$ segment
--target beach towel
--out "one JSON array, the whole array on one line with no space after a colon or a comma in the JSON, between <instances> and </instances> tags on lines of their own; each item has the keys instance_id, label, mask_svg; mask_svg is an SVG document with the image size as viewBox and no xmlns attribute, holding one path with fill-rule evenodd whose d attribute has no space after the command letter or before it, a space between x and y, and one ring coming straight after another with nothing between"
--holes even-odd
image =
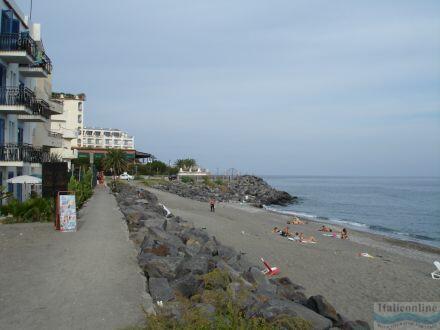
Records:
<instances>
[{"instance_id":1,"label":"beach towel","mask_svg":"<svg viewBox=\"0 0 440 330\"><path fill-rule=\"evenodd\" d=\"M337 238L341 238L335 233L324 233L321 235L328 237Z\"/></svg>"},{"instance_id":2,"label":"beach towel","mask_svg":"<svg viewBox=\"0 0 440 330\"><path fill-rule=\"evenodd\" d=\"M373 258L375 257L367 253L358 253L358 256L360 256L368 258Z\"/></svg>"}]
</instances>

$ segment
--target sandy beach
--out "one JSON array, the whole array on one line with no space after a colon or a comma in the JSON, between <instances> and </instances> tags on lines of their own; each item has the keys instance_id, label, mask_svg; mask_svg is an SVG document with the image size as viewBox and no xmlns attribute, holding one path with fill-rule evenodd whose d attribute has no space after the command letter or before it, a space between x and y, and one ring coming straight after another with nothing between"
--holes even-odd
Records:
<instances>
[{"instance_id":1,"label":"sandy beach","mask_svg":"<svg viewBox=\"0 0 440 330\"><path fill-rule=\"evenodd\" d=\"M291 241L272 232L272 228L284 226L290 217L236 203L221 203L217 205L215 213L210 213L208 204L180 197L176 195L154 189L147 188L157 196L159 201L168 207L172 213L192 222L198 227L205 228L209 234L214 236L224 244L242 252L249 262L258 264L260 257L267 259L271 264L280 267L282 276L288 276L292 281L305 287L307 295L323 295L344 315L351 319L362 319L372 324L373 303L380 301L438 301L440 297L440 282L432 279L430 275L434 268L433 261L440 260L440 250L412 243L391 240L381 236L360 232L349 231L350 240L343 240L324 236L318 230L322 224L312 222L302 225L290 225L290 230L302 232L307 236L313 235L317 240L317 244L307 244ZM368 253L375 258L360 257L358 253ZM331 228L338 229L335 225Z\"/></svg>"}]
</instances>

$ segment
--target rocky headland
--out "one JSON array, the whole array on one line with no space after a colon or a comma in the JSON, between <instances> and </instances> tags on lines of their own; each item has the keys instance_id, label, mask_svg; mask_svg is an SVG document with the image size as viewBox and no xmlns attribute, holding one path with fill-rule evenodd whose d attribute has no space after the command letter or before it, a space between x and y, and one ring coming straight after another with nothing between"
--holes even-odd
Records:
<instances>
[{"instance_id":1,"label":"rocky headland","mask_svg":"<svg viewBox=\"0 0 440 330\"><path fill-rule=\"evenodd\" d=\"M210 324L221 321L234 327L230 322L239 322L232 315L239 315L250 322L270 322L271 328L292 329L328 329L332 328L351 329L368 329L368 323L361 321L351 321L340 315L332 305L321 295L305 297L303 286L294 284L288 277L269 278L262 273L260 268L245 261L241 253L223 245L214 237L210 237L205 230L197 228L190 222L168 213L164 207L158 203L156 196L148 191L124 184L120 184L115 193L118 204L125 217L130 233L130 237L139 249L138 261L146 276L148 282L147 289L155 303L156 317L147 319L152 323L161 320L170 326L183 319L194 322L194 326L203 322ZM237 314L232 313L237 310Z\"/></svg>"},{"instance_id":2,"label":"rocky headland","mask_svg":"<svg viewBox=\"0 0 440 330\"><path fill-rule=\"evenodd\" d=\"M182 197L188 198L200 201L207 201L214 196L217 201L226 202L231 201L242 202L246 202L258 207L262 207L262 205L286 205L297 201L297 196L292 196L286 192L277 190L272 187L260 177L248 175L235 177L230 181L222 182L218 184L213 181L190 182L172 181L153 185L154 188L176 194Z\"/></svg>"}]
</instances>

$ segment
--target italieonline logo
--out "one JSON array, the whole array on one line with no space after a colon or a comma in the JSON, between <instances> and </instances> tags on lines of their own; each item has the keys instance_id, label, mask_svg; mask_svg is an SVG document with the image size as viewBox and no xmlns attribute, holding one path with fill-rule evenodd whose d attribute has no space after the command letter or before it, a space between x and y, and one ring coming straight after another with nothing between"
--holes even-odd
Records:
<instances>
[{"instance_id":1,"label":"italieonline logo","mask_svg":"<svg viewBox=\"0 0 440 330\"><path fill-rule=\"evenodd\" d=\"M397 330L406 329L410 330L417 329L440 329L440 302L378 302L374 304L374 329L390 329Z\"/></svg>"}]
</instances>

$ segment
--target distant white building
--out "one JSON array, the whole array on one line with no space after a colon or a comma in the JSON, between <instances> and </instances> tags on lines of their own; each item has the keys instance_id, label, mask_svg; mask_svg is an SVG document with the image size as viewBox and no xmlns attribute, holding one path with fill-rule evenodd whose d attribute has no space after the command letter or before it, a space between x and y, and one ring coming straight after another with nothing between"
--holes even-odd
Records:
<instances>
[{"instance_id":1,"label":"distant white building","mask_svg":"<svg viewBox=\"0 0 440 330\"><path fill-rule=\"evenodd\" d=\"M208 169L203 169L199 167L197 168L190 168L189 170L185 170L181 168L180 167L178 174L176 174L180 177L197 177L210 176L211 174Z\"/></svg>"},{"instance_id":2,"label":"distant white building","mask_svg":"<svg viewBox=\"0 0 440 330\"><path fill-rule=\"evenodd\" d=\"M134 137L129 135L129 134L118 129L108 128L101 128L87 127L82 129L82 133L80 138L78 138L78 147L83 148L108 149L117 149L134 150L135 147L134 142Z\"/></svg>"},{"instance_id":3,"label":"distant white building","mask_svg":"<svg viewBox=\"0 0 440 330\"><path fill-rule=\"evenodd\" d=\"M81 135L84 125L84 104L86 100L85 94L77 94L77 95L66 93L52 93L52 101L61 104L64 113L58 115L52 116L51 130L57 134L61 134L63 139L63 143L61 147L52 149L52 153L57 154L70 165L72 159L76 159L78 155L76 148L81 145Z\"/></svg>"}]
</instances>

